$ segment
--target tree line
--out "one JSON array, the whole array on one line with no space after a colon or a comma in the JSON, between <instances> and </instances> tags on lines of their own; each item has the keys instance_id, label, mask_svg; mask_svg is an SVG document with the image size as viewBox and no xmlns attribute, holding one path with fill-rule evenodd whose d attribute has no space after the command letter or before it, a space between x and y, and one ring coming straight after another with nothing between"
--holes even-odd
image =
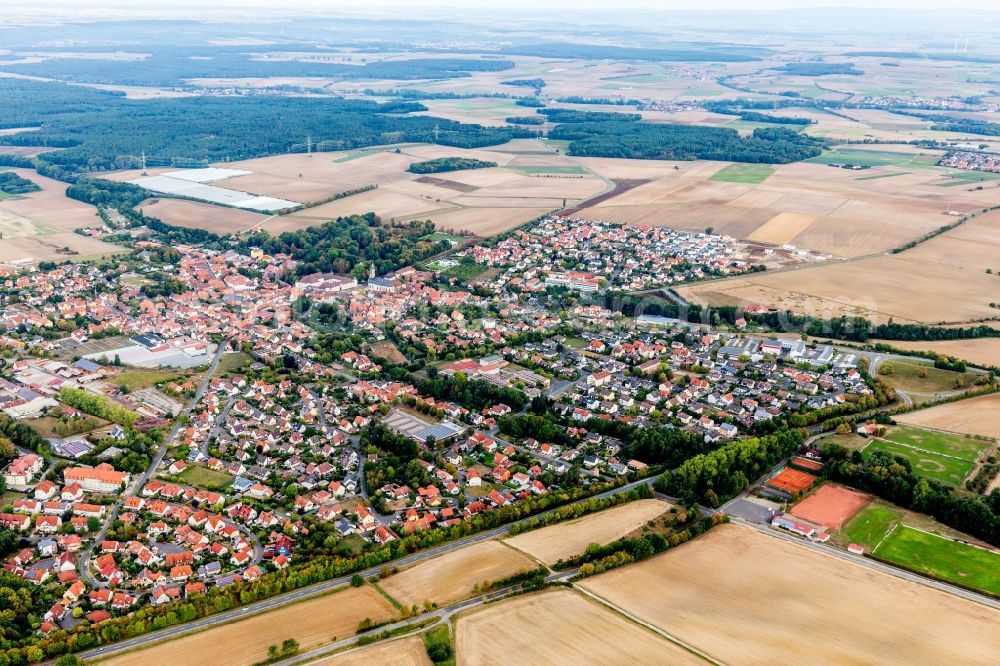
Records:
<instances>
[{"instance_id":1,"label":"tree line","mask_svg":"<svg viewBox=\"0 0 1000 666\"><path fill-rule=\"evenodd\" d=\"M613 157L639 159L689 160L702 159L754 163L784 164L817 156L821 153L822 141L784 128L757 128L750 137L743 137L735 130L729 128L623 122L585 122L581 123L559 125L549 133L549 138L570 141L568 153L575 156Z\"/></svg>"}]
</instances>

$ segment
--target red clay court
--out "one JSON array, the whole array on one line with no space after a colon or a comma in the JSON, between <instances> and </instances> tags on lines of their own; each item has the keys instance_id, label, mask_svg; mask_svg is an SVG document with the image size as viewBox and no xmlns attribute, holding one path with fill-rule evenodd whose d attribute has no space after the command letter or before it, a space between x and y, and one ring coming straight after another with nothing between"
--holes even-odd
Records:
<instances>
[{"instance_id":1,"label":"red clay court","mask_svg":"<svg viewBox=\"0 0 1000 666\"><path fill-rule=\"evenodd\" d=\"M818 488L814 493L794 506L790 513L794 516L823 526L829 529L840 529L863 508L871 501L869 496L832 483L827 483Z\"/></svg>"},{"instance_id":2,"label":"red clay court","mask_svg":"<svg viewBox=\"0 0 1000 666\"><path fill-rule=\"evenodd\" d=\"M798 456L791 459L790 464L801 468L805 470L813 471L817 471L821 470L823 466L820 462L803 457Z\"/></svg>"},{"instance_id":3,"label":"red clay court","mask_svg":"<svg viewBox=\"0 0 1000 666\"><path fill-rule=\"evenodd\" d=\"M767 481L766 485L790 493L802 492L810 487L817 477L807 473L787 467Z\"/></svg>"}]
</instances>

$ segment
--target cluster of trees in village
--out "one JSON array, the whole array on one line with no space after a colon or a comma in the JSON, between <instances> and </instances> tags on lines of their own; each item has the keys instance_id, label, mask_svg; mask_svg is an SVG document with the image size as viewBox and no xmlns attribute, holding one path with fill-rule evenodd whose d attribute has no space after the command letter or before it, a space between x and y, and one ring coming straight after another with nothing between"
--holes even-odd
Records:
<instances>
[{"instance_id":1,"label":"cluster of trees in village","mask_svg":"<svg viewBox=\"0 0 1000 666\"><path fill-rule=\"evenodd\" d=\"M139 414L119 404L106 396L95 394L85 390L68 387L63 387L58 394L58 399L65 404L97 417L127 426L132 426L139 417Z\"/></svg>"},{"instance_id":2,"label":"cluster of trees in village","mask_svg":"<svg viewBox=\"0 0 1000 666\"><path fill-rule=\"evenodd\" d=\"M548 134L551 139L570 140L569 153L578 156L617 157L621 158L685 160L706 159L742 162L783 164L817 156L821 153L822 141L784 128L757 128L750 137L743 137L735 130L729 128L625 122L588 122L559 125Z\"/></svg>"},{"instance_id":3,"label":"cluster of trees in village","mask_svg":"<svg viewBox=\"0 0 1000 666\"><path fill-rule=\"evenodd\" d=\"M412 173L423 174L436 173L453 171L497 167L497 162L480 160L471 158L451 157L444 157L413 163L406 170Z\"/></svg>"},{"instance_id":4,"label":"cluster of trees in village","mask_svg":"<svg viewBox=\"0 0 1000 666\"><path fill-rule=\"evenodd\" d=\"M850 453L843 447L832 443L824 448L824 475L828 478L877 495L899 506L926 514L949 526L1000 547L1000 489L993 490L989 495L981 496L958 492L946 485L914 473L908 460L883 451L877 451L863 459L859 451Z\"/></svg>"},{"instance_id":5,"label":"cluster of trees in village","mask_svg":"<svg viewBox=\"0 0 1000 666\"><path fill-rule=\"evenodd\" d=\"M269 254L288 254L299 263L297 274L301 276L317 272L333 272L363 277L372 263L375 267L376 274L381 275L405 266L417 263L452 246L445 240L424 240L435 231L431 221L413 221L396 224L383 224L374 213L338 218L322 224L273 236L265 232L259 232L233 241L231 246L239 251L248 252L253 248L260 248Z\"/></svg>"},{"instance_id":6,"label":"cluster of trees in village","mask_svg":"<svg viewBox=\"0 0 1000 666\"><path fill-rule=\"evenodd\" d=\"M456 403L474 412L499 404L506 404L515 412L519 411L528 403L528 399L522 391L512 388L501 386L485 380L477 379L467 379L463 373L457 373L451 376L436 375L433 379L421 380L414 379L414 384L422 395L427 395L437 400L442 400Z\"/></svg>"},{"instance_id":7,"label":"cluster of trees in village","mask_svg":"<svg viewBox=\"0 0 1000 666\"><path fill-rule=\"evenodd\" d=\"M752 481L758 478L801 445L804 438L799 430L786 429L767 436L734 441L712 451L689 458L675 469L667 472L655 482L656 489L667 494L681 498L688 503L697 502L716 507L747 489Z\"/></svg>"}]
</instances>

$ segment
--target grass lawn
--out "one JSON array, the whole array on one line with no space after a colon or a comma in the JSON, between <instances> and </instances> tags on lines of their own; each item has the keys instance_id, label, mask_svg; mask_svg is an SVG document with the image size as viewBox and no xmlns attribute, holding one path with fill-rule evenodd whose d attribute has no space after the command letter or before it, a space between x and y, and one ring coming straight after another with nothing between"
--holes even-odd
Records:
<instances>
[{"instance_id":1,"label":"grass lawn","mask_svg":"<svg viewBox=\"0 0 1000 666\"><path fill-rule=\"evenodd\" d=\"M860 181L873 180L893 177L910 174L912 172L899 171L901 172L895 172L885 173L861 177L854 179Z\"/></svg>"},{"instance_id":2,"label":"grass lawn","mask_svg":"<svg viewBox=\"0 0 1000 666\"><path fill-rule=\"evenodd\" d=\"M1000 554L988 551L943 537L900 525L879 546L874 553L879 557L910 570L995 595L1000 595Z\"/></svg>"},{"instance_id":3,"label":"grass lawn","mask_svg":"<svg viewBox=\"0 0 1000 666\"><path fill-rule=\"evenodd\" d=\"M974 373L962 373L936 368L931 364L915 362L893 360L884 362L876 369L881 379L893 387L905 392L909 391L926 394L936 394L956 390L956 381L960 381L963 387L968 387L972 385L975 378ZM892 366L892 373L888 375L881 374L885 365ZM925 377L920 376L922 372L926 373Z\"/></svg>"},{"instance_id":4,"label":"grass lawn","mask_svg":"<svg viewBox=\"0 0 1000 666\"><path fill-rule=\"evenodd\" d=\"M213 470L205 467L194 465L189 465L177 478L184 482L202 488L209 490L222 490L227 488L232 484L234 477L230 474Z\"/></svg>"},{"instance_id":5,"label":"grass lawn","mask_svg":"<svg viewBox=\"0 0 1000 666\"><path fill-rule=\"evenodd\" d=\"M580 349L586 347L587 343L584 339L576 337L568 337L565 342L565 346L575 349Z\"/></svg>"},{"instance_id":6,"label":"grass lawn","mask_svg":"<svg viewBox=\"0 0 1000 666\"><path fill-rule=\"evenodd\" d=\"M845 525L841 532L842 536L849 541L872 549L884 538L886 534L899 519L898 514L890 509L872 503L867 506Z\"/></svg>"},{"instance_id":7,"label":"grass lawn","mask_svg":"<svg viewBox=\"0 0 1000 666\"><path fill-rule=\"evenodd\" d=\"M990 445L990 442L981 441L955 434L932 431L910 426L895 426L890 429L884 438L895 442L908 445L931 452L960 458L974 463Z\"/></svg>"},{"instance_id":8,"label":"grass lawn","mask_svg":"<svg viewBox=\"0 0 1000 666\"><path fill-rule=\"evenodd\" d=\"M875 451L885 451L891 454L909 460L915 473L930 479L936 480L958 487L972 470L975 464L968 461L947 457L912 447L880 439L876 439L862 451L862 455L866 458Z\"/></svg>"},{"instance_id":9,"label":"grass lawn","mask_svg":"<svg viewBox=\"0 0 1000 666\"><path fill-rule=\"evenodd\" d=\"M952 186L994 181L1000 178L1000 174L973 170L951 169L947 169L944 174L949 180L940 184L943 186Z\"/></svg>"},{"instance_id":10,"label":"grass lawn","mask_svg":"<svg viewBox=\"0 0 1000 666\"><path fill-rule=\"evenodd\" d=\"M246 363L251 360L249 356L242 352L224 354L217 367L215 377L242 367Z\"/></svg>"},{"instance_id":11,"label":"grass lawn","mask_svg":"<svg viewBox=\"0 0 1000 666\"><path fill-rule=\"evenodd\" d=\"M453 640L452 638L449 625L445 623L427 632L423 636L424 644L429 654L432 647L436 644L443 644L449 646L451 656L441 661L435 662L441 666L455 666L456 660Z\"/></svg>"},{"instance_id":12,"label":"grass lawn","mask_svg":"<svg viewBox=\"0 0 1000 666\"><path fill-rule=\"evenodd\" d=\"M176 370L172 371L167 371L140 369L132 369L130 368L115 376L111 381L118 385L123 385L127 387L130 392L144 388L148 388L153 386L160 382L172 380L182 381L190 375L183 373L178 373Z\"/></svg>"},{"instance_id":13,"label":"grass lawn","mask_svg":"<svg viewBox=\"0 0 1000 666\"><path fill-rule=\"evenodd\" d=\"M713 181L758 184L763 182L776 171L773 166L760 164L732 164L725 166L708 179Z\"/></svg>"}]
</instances>

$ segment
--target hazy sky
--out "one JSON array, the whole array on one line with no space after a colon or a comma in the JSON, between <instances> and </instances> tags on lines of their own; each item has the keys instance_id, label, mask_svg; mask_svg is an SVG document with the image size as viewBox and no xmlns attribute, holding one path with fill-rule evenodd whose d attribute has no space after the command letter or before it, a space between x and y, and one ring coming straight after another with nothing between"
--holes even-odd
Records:
<instances>
[{"instance_id":1,"label":"hazy sky","mask_svg":"<svg viewBox=\"0 0 1000 666\"><path fill-rule=\"evenodd\" d=\"M281 9L291 8L339 10L362 13L369 8L401 7L412 11L420 7L451 7L491 11L500 8L543 11L547 9L609 9L644 8L662 10L767 10L797 8L832 8L841 10L852 7L866 8L931 9L952 11L963 8L1000 11L999 0L960 0L944 5L938 0L696 0L573 0L474 0L348 0L169 0L166 4L161 0L31 0L13 0L9 4L22 6L79 8L127 7L149 11L176 9L180 7L198 7L210 11L216 8L271 7L280 13Z\"/></svg>"}]
</instances>

